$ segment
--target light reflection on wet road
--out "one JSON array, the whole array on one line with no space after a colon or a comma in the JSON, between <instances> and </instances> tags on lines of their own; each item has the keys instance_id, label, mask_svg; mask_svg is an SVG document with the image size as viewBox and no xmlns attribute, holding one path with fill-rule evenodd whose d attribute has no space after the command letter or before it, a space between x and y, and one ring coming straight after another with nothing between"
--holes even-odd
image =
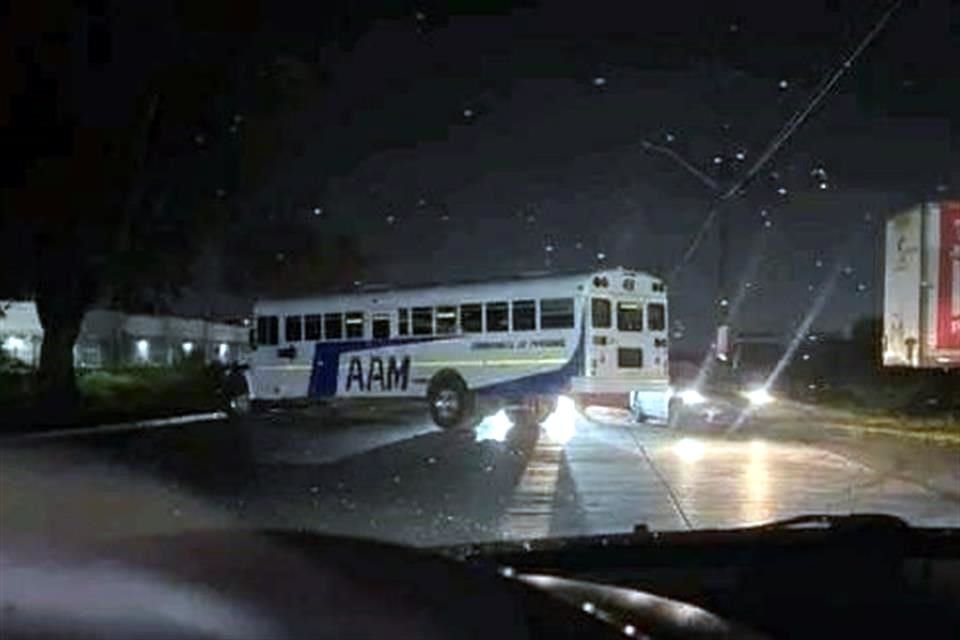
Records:
<instances>
[{"instance_id":1,"label":"light reflection on wet road","mask_svg":"<svg viewBox=\"0 0 960 640\"><path fill-rule=\"evenodd\" d=\"M85 439L87 469L91 455L107 460L98 486L125 485L131 473L150 476L163 488L154 516L163 527L188 526L174 491L200 501L244 526L301 527L339 534L379 538L416 545L435 545L467 541L626 532L638 524L661 530L740 526L807 513L885 512L900 516L915 524L960 526L960 487L953 493L955 449L928 449L915 444L841 441L807 423L793 423L787 414L775 414L734 438L633 424L622 413L606 411L572 414L540 431L507 430L497 421L483 423L475 432L443 432L432 427L418 407L337 416L308 411L281 412L246 419L243 423L197 426L135 434L103 436L98 444ZM58 468L70 472L70 451L81 446L80 440L36 447L39 455L58 456ZM140 500L135 512L117 508L115 495L111 524L115 530L136 513L135 530L143 532L149 519ZM939 489L904 472L903 460L912 460L912 469L944 468ZM30 507L32 516L52 527L57 514L45 512L43 495L16 502ZM84 513L84 497L70 498L71 513Z\"/></svg>"}]
</instances>

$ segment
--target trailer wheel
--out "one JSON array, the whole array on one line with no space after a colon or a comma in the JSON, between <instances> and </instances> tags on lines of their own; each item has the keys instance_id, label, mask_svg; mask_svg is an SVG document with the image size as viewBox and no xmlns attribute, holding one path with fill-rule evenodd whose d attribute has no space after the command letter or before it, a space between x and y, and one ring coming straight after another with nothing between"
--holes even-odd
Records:
<instances>
[{"instance_id":1,"label":"trailer wheel","mask_svg":"<svg viewBox=\"0 0 960 640\"><path fill-rule=\"evenodd\" d=\"M464 425L472 413L473 398L464 381L459 375L453 372L441 372L434 377L428 388L427 396L431 417L435 424L445 429L455 428Z\"/></svg>"}]
</instances>

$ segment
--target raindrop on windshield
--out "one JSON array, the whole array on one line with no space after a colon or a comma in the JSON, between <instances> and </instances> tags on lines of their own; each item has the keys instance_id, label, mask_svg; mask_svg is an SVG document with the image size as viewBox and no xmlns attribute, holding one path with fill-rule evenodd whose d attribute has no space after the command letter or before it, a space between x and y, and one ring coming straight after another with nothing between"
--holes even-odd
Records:
<instances>
[{"instance_id":1,"label":"raindrop on windshield","mask_svg":"<svg viewBox=\"0 0 960 640\"><path fill-rule=\"evenodd\" d=\"M778 83L778 87L782 90L788 89L789 85L789 84L787 80L783 79Z\"/></svg>"},{"instance_id":2,"label":"raindrop on windshield","mask_svg":"<svg viewBox=\"0 0 960 640\"><path fill-rule=\"evenodd\" d=\"M474 112L471 108L467 108L463 110L463 116L468 119L472 118L474 116Z\"/></svg>"},{"instance_id":3,"label":"raindrop on windshield","mask_svg":"<svg viewBox=\"0 0 960 640\"><path fill-rule=\"evenodd\" d=\"M786 188L781 186L777 189L777 193L782 196L787 194L787 190Z\"/></svg>"},{"instance_id":4,"label":"raindrop on windshield","mask_svg":"<svg viewBox=\"0 0 960 640\"><path fill-rule=\"evenodd\" d=\"M606 85L606 78L605 78L601 76L598 76L593 78L593 85L597 87L601 87Z\"/></svg>"}]
</instances>

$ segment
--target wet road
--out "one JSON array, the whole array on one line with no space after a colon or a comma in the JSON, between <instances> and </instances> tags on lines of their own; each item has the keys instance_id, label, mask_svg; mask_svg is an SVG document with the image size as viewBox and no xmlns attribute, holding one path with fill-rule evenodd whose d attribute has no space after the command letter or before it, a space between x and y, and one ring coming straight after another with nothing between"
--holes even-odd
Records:
<instances>
[{"instance_id":1,"label":"wet road","mask_svg":"<svg viewBox=\"0 0 960 640\"><path fill-rule=\"evenodd\" d=\"M94 532L163 530L204 525L295 527L423 545L499 539L625 532L640 524L663 530L737 526L806 513L884 512L902 516L914 524L960 526L960 448L887 437L860 437L826 427L828 421L807 408L786 405L766 408L735 431L700 422L679 430L633 424L620 412L593 410L586 415L562 412L551 417L541 430L510 429L499 419L487 419L472 431L444 432L433 428L420 407L408 405L349 407L336 414L317 409L274 412L231 423L214 423L5 447L4 456L31 470L1 484L0 507L23 528L51 528L61 521L84 525Z\"/></svg>"}]
</instances>

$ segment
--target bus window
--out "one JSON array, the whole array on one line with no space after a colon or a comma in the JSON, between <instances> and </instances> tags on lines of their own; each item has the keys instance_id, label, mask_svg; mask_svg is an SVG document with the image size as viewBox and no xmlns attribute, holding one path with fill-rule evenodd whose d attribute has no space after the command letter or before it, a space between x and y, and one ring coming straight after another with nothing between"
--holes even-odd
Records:
<instances>
[{"instance_id":1,"label":"bus window","mask_svg":"<svg viewBox=\"0 0 960 640\"><path fill-rule=\"evenodd\" d=\"M390 336L390 320L389 316L375 316L372 320L372 337L376 340L388 339Z\"/></svg>"},{"instance_id":2,"label":"bus window","mask_svg":"<svg viewBox=\"0 0 960 640\"><path fill-rule=\"evenodd\" d=\"M658 303L650 303L647 308L648 314L648 326L651 331L663 331L666 327L666 316L665 305Z\"/></svg>"},{"instance_id":3,"label":"bus window","mask_svg":"<svg viewBox=\"0 0 960 640\"><path fill-rule=\"evenodd\" d=\"M571 298L558 298L556 299L542 299L540 302L540 329L574 328L574 300Z\"/></svg>"},{"instance_id":4,"label":"bus window","mask_svg":"<svg viewBox=\"0 0 960 640\"><path fill-rule=\"evenodd\" d=\"M342 339L343 335L342 314L338 313L332 314L324 314L324 336L326 340L337 340Z\"/></svg>"},{"instance_id":5,"label":"bus window","mask_svg":"<svg viewBox=\"0 0 960 640\"><path fill-rule=\"evenodd\" d=\"M412 309L412 331L413 335L429 335L433 333L433 309L430 307L416 307Z\"/></svg>"},{"instance_id":6,"label":"bus window","mask_svg":"<svg viewBox=\"0 0 960 640\"><path fill-rule=\"evenodd\" d=\"M641 349L637 348L618 348L618 368L643 368L643 354Z\"/></svg>"},{"instance_id":7,"label":"bus window","mask_svg":"<svg viewBox=\"0 0 960 640\"><path fill-rule=\"evenodd\" d=\"M304 336L305 340L320 340L322 335L322 316L318 314L306 315L304 318Z\"/></svg>"},{"instance_id":8,"label":"bus window","mask_svg":"<svg viewBox=\"0 0 960 640\"><path fill-rule=\"evenodd\" d=\"M409 318L408 309L404 308L398 309L398 335L404 336L409 334Z\"/></svg>"},{"instance_id":9,"label":"bus window","mask_svg":"<svg viewBox=\"0 0 960 640\"><path fill-rule=\"evenodd\" d=\"M621 331L642 331L643 327L642 306L636 302L617 302L617 328Z\"/></svg>"},{"instance_id":10,"label":"bus window","mask_svg":"<svg viewBox=\"0 0 960 640\"><path fill-rule=\"evenodd\" d=\"M482 304L465 304L460 306L461 324L463 332L468 333L478 333L482 332Z\"/></svg>"},{"instance_id":11,"label":"bus window","mask_svg":"<svg viewBox=\"0 0 960 640\"><path fill-rule=\"evenodd\" d=\"M536 329L536 304L534 300L521 300L512 302L512 326L514 331L527 331Z\"/></svg>"},{"instance_id":12,"label":"bus window","mask_svg":"<svg viewBox=\"0 0 960 640\"><path fill-rule=\"evenodd\" d=\"M436 308L436 334L449 334L457 332L457 308L454 306L442 306Z\"/></svg>"},{"instance_id":13,"label":"bus window","mask_svg":"<svg viewBox=\"0 0 960 640\"><path fill-rule=\"evenodd\" d=\"M489 332L503 332L509 330L508 304L505 302L486 303L486 330Z\"/></svg>"},{"instance_id":14,"label":"bus window","mask_svg":"<svg viewBox=\"0 0 960 640\"><path fill-rule=\"evenodd\" d=\"M257 343L262 346L265 345L277 345L279 341L279 322L277 316L262 316L257 318Z\"/></svg>"},{"instance_id":15,"label":"bus window","mask_svg":"<svg viewBox=\"0 0 960 640\"><path fill-rule=\"evenodd\" d=\"M611 328L612 315L611 302L605 298L591 298L591 313L592 327L597 328Z\"/></svg>"},{"instance_id":16,"label":"bus window","mask_svg":"<svg viewBox=\"0 0 960 640\"><path fill-rule=\"evenodd\" d=\"M345 314L346 338L364 338L364 312L349 312Z\"/></svg>"},{"instance_id":17,"label":"bus window","mask_svg":"<svg viewBox=\"0 0 960 640\"><path fill-rule=\"evenodd\" d=\"M299 342L302 338L302 316L296 315L298 316L287 316L285 319L285 340L288 342Z\"/></svg>"}]
</instances>

